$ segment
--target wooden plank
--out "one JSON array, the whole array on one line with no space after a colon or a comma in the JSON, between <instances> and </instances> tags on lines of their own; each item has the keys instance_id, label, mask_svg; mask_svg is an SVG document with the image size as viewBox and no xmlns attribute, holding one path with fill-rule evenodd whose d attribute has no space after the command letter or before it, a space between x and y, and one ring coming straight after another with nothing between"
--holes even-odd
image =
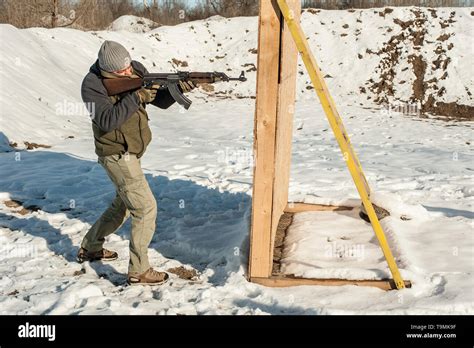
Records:
<instances>
[{"instance_id":1,"label":"wooden plank","mask_svg":"<svg viewBox=\"0 0 474 348\"><path fill-rule=\"evenodd\" d=\"M338 112L334 101L329 91L301 26L300 21L295 21L293 12L290 8L287 0L277 0L279 6L296 44L309 74L313 85L338 143L354 182L370 220L379 243L394 279L399 289L404 288L404 283L382 227L378 219L373 206L370 200L370 189L357 156L353 148L348 135L341 118Z\"/></svg>"},{"instance_id":2,"label":"wooden plank","mask_svg":"<svg viewBox=\"0 0 474 348\"><path fill-rule=\"evenodd\" d=\"M285 287L309 285L332 286L339 286L350 285L361 286L376 287L385 290L395 290L397 288L393 279L375 280L360 280L338 279L325 279L303 278L288 276L274 276L266 278L251 277L251 281L269 287ZM411 288L411 282L406 280L404 282L406 288Z\"/></svg>"},{"instance_id":3,"label":"wooden plank","mask_svg":"<svg viewBox=\"0 0 474 348\"><path fill-rule=\"evenodd\" d=\"M280 12L275 0L261 0L260 4L258 50L257 93L254 129L254 180L252 200L252 215L250 241L249 273L250 277L268 277L271 273L272 264L271 229L273 189L276 125L278 89L280 34Z\"/></svg>"},{"instance_id":4,"label":"wooden plank","mask_svg":"<svg viewBox=\"0 0 474 348\"><path fill-rule=\"evenodd\" d=\"M288 27L286 23L283 24L281 36L280 59L280 80L278 94L277 116L275 146L275 172L273 190L272 226L271 231L271 250L274 249L275 238L279 221L286 207L288 200L289 183L292 148L293 124L293 118L295 106L297 65L298 59L298 51ZM301 0L289 0L288 5L294 13L295 19L299 20L301 12Z\"/></svg>"},{"instance_id":5,"label":"wooden plank","mask_svg":"<svg viewBox=\"0 0 474 348\"><path fill-rule=\"evenodd\" d=\"M352 207L342 206L322 205L318 204L300 203L287 203L289 204L285 207L284 211L290 213L296 213L308 211L345 211L355 209Z\"/></svg>"}]
</instances>

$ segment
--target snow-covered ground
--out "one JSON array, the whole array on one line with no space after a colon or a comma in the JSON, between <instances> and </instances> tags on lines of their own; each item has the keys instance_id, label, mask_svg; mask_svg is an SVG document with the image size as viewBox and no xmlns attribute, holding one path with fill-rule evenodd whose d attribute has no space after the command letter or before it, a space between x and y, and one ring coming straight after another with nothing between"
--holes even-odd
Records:
<instances>
[{"instance_id":1,"label":"snow-covered ground","mask_svg":"<svg viewBox=\"0 0 474 348\"><path fill-rule=\"evenodd\" d=\"M144 33L149 31L159 26L159 24L151 20L146 18L129 15L125 15L120 17L113 22L112 21L111 25L106 29L114 31L122 31L138 33Z\"/></svg>"},{"instance_id":2,"label":"snow-covered ground","mask_svg":"<svg viewBox=\"0 0 474 348\"><path fill-rule=\"evenodd\" d=\"M159 207L157 231L149 251L153 265L161 270L181 266L198 270L202 277L193 283L174 276L169 284L156 288L123 286L128 262L128 223L106 242L108 248L119 251L120 259L112 263L79 265L73 260L82 237L113 197L113 187L95 158L89 117L81 115L79 86L104 38L122 42L151 71L188 70L218 70L234 75L256 63L257 18L211 19L139 33L122 31L84 32L68 29L19 29L1 24L0 96L0 314L263 314L349 314L354 313L435 314L474 313L473 244L474 169L472 122L427 118L383 109L373 100L384 93L371 92L366 83L384 73L376 70L384 56L364 52L384 48L392 35L404 30L393 18L407 21L415 15L412 8L398 8L382 17L382 10L306 12L303 16L303 23L328 82L374 192L392 214L382 221L404 276L413 281L413 288L390 292L354 286L324 287L266 288L246 281L252 182L252 149L255 71L248 71L249 82L215 85L215 91L196 90L190 97L195 103L187 113L175 106L166 111L149 109L154 140L142 162ZM367 223L342 214L336 227L322 217L298 215L287 242L286 271L314 276L383 277L388 273ZM323 112L312 91L307 89L308 76L299 74L290 190L291 200L330 204L357 203L357 194ZM447 91L436 99L473 106L472 46L467 35L473 30L472 8L454 9L438 9L435 25L456 13L446 30L455 46L446 53L457 64L449 63L443 85ZM415 74L402 69L411 67L408 56L403 54L393 81L397 89L388 102L411 102ZM25 152L25 141L53 146ZM429 42L444 33L435 28L424 39ZM361 233L345 232L344 224L355 227ZM327 269L322 271L310 265L322 262ZM362 252L362 263L351 252ZM342 258L326 258L342 251ZM17 149L9 148L8 142L17 143ZM439 58L424 54L426 61ZM10 200L22 202L17 206Z\"/></svg>"}]
</instances>

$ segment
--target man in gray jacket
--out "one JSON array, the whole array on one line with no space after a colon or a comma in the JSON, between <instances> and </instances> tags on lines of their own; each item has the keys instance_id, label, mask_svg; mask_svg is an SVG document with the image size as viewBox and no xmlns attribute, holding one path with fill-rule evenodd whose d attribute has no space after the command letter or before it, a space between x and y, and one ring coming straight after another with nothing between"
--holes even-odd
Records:
<instances>
[{"instance_id":1,"label":"man in gray jacket","mask_svg":"<svg viewBox=\"0 0 474 348\"><path fill-rule=\"evenodd\" d=\"M163 109L169 108L175 101L167 90L145 89L114 96L109 96L102 82L103 79L128 77L139 78L148 72L140 62L132 61L128 51L117 42L105 41L100 49L97 60L83 80L81 92L83 100L91 113L95 145L95 151L98 156L98 161L103 167L116 188L116 196L109 207L91 228L83 239L77 258L79 262L100 260L109 262L118 258L117 253L103 248L105 237L116 232L131 215L132 227L130 238L130 259L128 271L128 283L133 284L162 284L168 280L168 273L155 271L150 265L148 258L148 247L154 234L157 209L156 201L143 173L140 160L152 138L146 106L150 104ZM195 86L185 82L181 84L181 90L188 93Z\"/></svg>"}]
</instances>

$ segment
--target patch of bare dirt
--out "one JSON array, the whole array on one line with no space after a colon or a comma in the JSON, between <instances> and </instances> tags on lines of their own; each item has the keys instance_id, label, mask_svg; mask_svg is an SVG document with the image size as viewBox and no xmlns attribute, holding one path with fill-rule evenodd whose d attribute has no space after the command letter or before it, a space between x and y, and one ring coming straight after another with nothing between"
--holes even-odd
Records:
<instances>
[{"instance_id":1,"label":"patch of bare dirt","mask_svg":"<svg viewBox=\"0 0 474 348\"><path fill-rule=\"evenodd\" d=\"M389 14L393 12L393 9L389 8L385 8L384 11L380 12L379 11L379 16L383 17L385 18L387 14Z\"/></svg>"},{"instance_id":2,"label":"patch of bare dirt","mask_svg":"<svg viewBox=\"0 0 474 348\"><path fill-rule=\"evenodd\" d=\"M251 63L247 63L247 64L242 65L242 67L247 68L246 72L250 72L257 71L257 69L255 65L256 64Z\"/></svg>"},{"instance_id":3,"label":"patch of bare dirt","mask_svg":"<svg viewBox=\"0 0 474 348\"><path fill-rule=\"evenodd\" d=\"M313 14L317 14L321 11L316 9L310 8L303 11L306 12Z\"/></svg>"},{"instance_id":4,"label":"patch of bare dirt","mask_svg":"<svg viewBox=\"0 0 474 348\"><path fill-rule=\"evenodd\" d=\"M238 94L237 94L234 96L238 99L256 99L256 96L246 96Z\"/></svg>"},{"instance_id":5,"label":"patch of bare dirt","mask_svg":"<svg viewBox=\"0 0 474 348\"><path fill-rule=\"evenodd\" d=\"M437 39L436 47L433 51L436 55L433 61L427 63L421 54L413 54L408 57L408 61L411 65L415 78L412 87L413 93L409 100L412 103L418 103L421 107L421 113L428 113L439 116L445 116L465 120L474 118L474 110L472 106L459 104L455 102L448 103L435 100L446 94L446 87L438 87L438 81L446 79L448 75L446 71L452 59L447 55L447 51L453 48L453 44L448 42L453 33L443 32ZM366 82L367 87L375 96L374 101L380 105L387 105L394 98L396 87L394 83L400 62L402 51L411 45L414 50L418 51L427 44L433 44L433 42L425 42L425 36L427 32L426 26L429 22L427 16L419 10L413 8L412 12L416 18L404 21L397 18L393 20L395 24L399 25L402 29L401 33L393 36L377 51L367 49L365 53L380 56L380 62L376 69L378 79L371 78ZM439 23L441 28L445 28L454 22L455 11L452 11L448 19L441 19ZM433 18L437 18L436 10L429 10ZM401 70L406 71L408 67ZM431 75L429 79L425 77Z\"/></svg>"},{"instance_id":6,"label":"patch of bare dirt","mask_svg":"<svg viewBox=\"0 0 474 348\"><path fill-rule=\"evenodd\" d=\"M23 207L18 211L15 212L17 213L24 216L25 215L27 215L31 213L31 211Z\"/></svg>"},{"instance_id":7,"label":"patch of bare dirt","mask_svg":"<svg viewBox=\"0 0 474 348\"><path fill-rule=\"evenodd\" d=\"M437 39L437 40L443 42L441 41L446 41L452 34L445 33L445 34L440 35Z\"/></svg>"},{"instance_id":8,"label":"patch of bare dirt","mask_svg":"<svg viewBox=\"0 0 474 348\"><path fill-rule=\"evenodd\" d=\"M410 55L409 60L410 64L411 63L413 67L413 71L416 77L416 78L413 84L413 92L412 101L419 101L423 100L425 92L425 85L424 80L426 69L427 64L426 63L421 56Z\"/></svg>"},{"instance_id":9,"label":"patch of bare dirt","mask_svg":"<svg viewBox=\"0 0 474 348\"><path fill-rule=\"evenodd\" d=\"M456 14L454 10L453 12L450 13L450 17L449 18L445 20L441 20L439 23L442 29L447 28L451 25L450 24L457 22L453 19L455 15Z\"/></svg>"},{"instance_id":10,"label":"patch of bare dirt","mask_svg":"<svg viewBox=\"0 0 474 348\"><path fill-rule=\"evenodd\" d=\"M454 102L448 103L436 101L432 95L430 95L427 100L422 106L422 112L429 113L435 115L444 116L461 120L472 121L474 120L474 108L473 106L458 104Z\"/></svg>"},{"instance_id":11,"label":"patch of bare dirt","mask_svg":"<svg viewBox=\"0 0 474 348\"><path fill-rule=\"evenodd\" d=\"M398 64L403 46L403 43L406 39L406 34L403 32L397 35L392 36L382 49L375 52L369 49L366 50L366 53L381 56L382 58L377 68L381 73L378 81L368 80L372 84L367 88L377 95L375 102L381 104L387 104L389 101L388 96L394 96L394 89L393 81L395 77L395 66Z\"/></svg>"},{"instance_id":12,"label":"patch of bare dirt","mask_svg":"<svg viewBox=\"0 0 474 348\"><path fill-rule=\"evenodd\" d=\"M290 226L293 220L293 213L285 212L281 217L278 224L275 239L273 255L273 263L272 274L277 274L281 273L281 259L283 255L284 247L284 242L287 232L288 227Z\"/></svg>"},{"instance_id":13,"label":"patch of bare dirt","mask_svg":"<svg viewBox=\"0 0 474 348\"><path fill-rule=\"evenodd\" d=\"M215 91L215 87L211 84L206 83L203 83L199 84L199 87L203 89L206 92L213 92Z\"/></svg>"},{"instance_id":14,"label":"patch of bare dirt","mask_svg":"<svg viewBox=\"0 0 474 348\"><path fill-rule=\"evenodd\" d=\"M427 10L430 12L430 13L433 19L434 18L438 18L437 13L438 12L434 9L431 8Z\"/></svg>"},{"instance_id":15,"label":"patch of bare dirt","mask_svg":"<svg viewBox=\"0 0 474 348\"><path fill-rule=\"evenodd\" d=\"M27 150L33 150L39 148L51 148L51 146L50 145L40 144L32 142L25 141L24 144ZM9 145L13 148L18 148L18 143L14 142L10 142Z\"/></svg>"},{"instance_id":16,"label":"patch of bare dirt","mask_svg":"<svg viewBox=\"0 0 474 348\"><path fill-rule=\"evenodd\" d=\"M39 144L32 142L32 143L25 141L24 143L27 149L27 150L31 150L39 148L52 148L50 147L52 146L43 144Z\"/></svg>"},{"instance_id":17,"label":"patch of bare dirt","mask_svg":"<svg viewBox=\"0 0 474 348\"><path fill-rule=\"evenodd\" d=\"M14 211L13 212L18 214L23 215L23 216L31 213L31 210L28 209L23 207L24 206L21 206L17 208L16 207L14 208L10 208Z\"/></svg>"},{"instance_id":18,"label":"patch of bare dirt","mask_svg":"<svg viewBox=\"0 0 474 348\"><path fill-rule=\"evenodd\" d=\"M40 210L40 207L33 205L25 207L23 206L23 202L16 200L8 200L3 203L15 213L22 215L26 215L36 211Z\"/></svg>"},{"instance_id":19,"label":"patch of bare dirt","mask_svg":"<svg viewBox=\"0 0 474 348\"><path fill-rule=\"evenodd\" d=\"M188 62L186 61L182 61L175 58L173 58L171 62L173 64L178 67L188 67Z\"/></svg>"},{"instance_id":20,"label":"patch of bare dirt","mask_svg":"<svg viewBox=\"0 0 474 348\"><path fill-rule=\"evenodd\" d=\"M5 201L4 204L9 208L17 208L21 207L23 203L19 201L15 200L7 200L9 201Z\"/></svg>"},{"instance_id":21,"label":"patch of bare dirt","mask_svg":"<svg viewBox=\"0 0 474 348\"><path fill-rule=\"evenodd\" d=\"M194 269L188 269L182 266L179 267L171 268L166 271L173 274L176 274L180 279L191 280L195 280L198 278L198 274L196 270Z\"/></svg>"},{"instance_id":22,"label":"patch of bare dirt","mask_svg":"<svg viewBox=\"0 0 474 348\"><path fill-rule=\"evenodd\" d=\"M436 101L433 95L431 94L426 97L427 92L426 91L428 85L433 83L433 88L438 80L434 78L425 82L424 79L426 71L427 65L421 56L411 56L411 61L416 79L413 85L413 92L412 101L421 101L421 112L441 116L446 116L451 119L470 120L474 120L474 106L458 104L455 102L445 103L447 102ZM438 89L437 95L439 97L445 93L444 87L439 90L437 87L432 89ZM447 59L443 65L444 71L449 62ZM444 77L447 77L447 72L445 72ZM437 66L442 64L434 64Z\"/></svg>"},{"instance_id":23,"label":"patch of bare dirt","mask_svg":"<svg viewBox=\"0 0 474 348\"><path fill-rule=\"evenodd\" d=\"M393 20L394 23L400 26L404 30L412 26L414 21L413 20L403 21L397 18Z\"/></svg>"},{"instance_id":24,"label":"patch of bare dirt","mask_svg":"<svg viewBox=\"0 0 474 348\"><path fill-rule=\"evenodd\" d=\"M86 271L83 267L82 269L74 272L73 275L74 276L81 276L85 274L86 272Z\"/></svg>"}]
</instances>

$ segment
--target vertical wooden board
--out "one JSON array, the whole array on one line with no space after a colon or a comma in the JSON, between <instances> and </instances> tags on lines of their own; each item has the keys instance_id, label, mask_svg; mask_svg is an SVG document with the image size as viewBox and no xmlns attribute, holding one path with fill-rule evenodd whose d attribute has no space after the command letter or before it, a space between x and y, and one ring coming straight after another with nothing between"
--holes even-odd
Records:
<instances>
[{"instance_id":1,"label":"vertical wooden board","mask_svg":"<svg viewBox=\"0 0 474 348\"><path fill-rule=\"evenodd\" d=\"M250 239L249 277L267 277L271 275L272 262L271 235L272 203L273 190L276 123L276 118L278 95L279 52L280 44L280 13L276 0L260 0L259 29L257 85L257 92L254 131L254 180L252 200L252 215Z\"/></svg>"},{"instance_id":2,"label":"vertical wooden board","mask_svg":"<svg viewBox=\"0 0 474 348\"><path fill-rule=\"evenodd\" d=\"M316 92L342 152L347 158L346 163L365 208L388 265L398 289L403 289L405 285L400 273L381 225L370 200L370 189L364 175L359 161L350 142L350 138L345 129L341 118L337 110L334 100L330 94L321 72L314 56L310 49L309 44L299 22L294 20L294 16L286 0L277 0L283 14L293 36L298 49L301 53L303 61L307 69Z\"/></svg>"},{"instance_id":3,"label":"vertical wooden board","mask_svg":"<svg viewBox=\"0 0 474 348\"><path fill-rule=\"evenodd\" d=\"M283 214L288 202L288 194L291 160L293 128L293 120L296 91L296 77L297 71L298 51L288 27L285 22L281 36L280 69L279 97L278 99L275 150L275 171L273 196L271 249L273 250L276 233L280 217ZM288 0L288 5L293 12L295 20L299 22L301 14L301 0Z\"/></svg>"}]
</instances>

